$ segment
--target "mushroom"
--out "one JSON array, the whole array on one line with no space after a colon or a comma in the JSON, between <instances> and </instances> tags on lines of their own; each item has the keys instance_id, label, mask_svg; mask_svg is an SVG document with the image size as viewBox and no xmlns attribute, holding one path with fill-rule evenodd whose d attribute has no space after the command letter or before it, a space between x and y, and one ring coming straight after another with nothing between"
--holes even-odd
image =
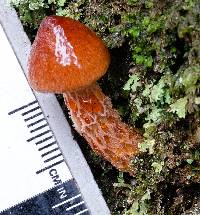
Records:
<instances>
[{"instance_id":1,"label":"mushroom","mask_svg":"<svg viewBox=\"0 0 200 215\"><path fill-rule=\"evenodd\" d=\"M118 113L113 108L110 99L104 95L96 81L107 72L110 61L110 54L100 38L92 31L87 27L78 21L69 18L56 16L49 16L42 21L38 31L30 53L28 64L28 79L31 87L36 90L42 92L63 93L65 101L75 128L87 141L94 151L112 163L117 169L134 174L134 168L132 161L133 157L138 153L138 144L142 139L141 135L134 129L122 122Z\"/></svg>"}]
</instances>

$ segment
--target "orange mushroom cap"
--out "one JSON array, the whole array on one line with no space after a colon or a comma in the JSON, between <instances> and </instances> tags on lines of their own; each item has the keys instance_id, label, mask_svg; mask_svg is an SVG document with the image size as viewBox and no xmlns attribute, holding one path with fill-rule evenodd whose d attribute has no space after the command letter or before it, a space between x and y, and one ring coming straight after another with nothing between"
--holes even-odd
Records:
<instances>
[{"instance_id":1,"label":"orange mushroom cap","mask_svg":"<svg viewBox=\"0 0 200 215\"><path fill-rule=\"evenodd\" d=\"M36 90L43 92L51 92L62 93L69 91L79 90L90 85L100 78L101 76L105 74L110 62L110 54L100 38L92 31L87 27L78 21L69 18L56 16L49 16L42 21L38 31L30 53L28 64L28 78L31 86Z\"/></svg>"}]
</instances>

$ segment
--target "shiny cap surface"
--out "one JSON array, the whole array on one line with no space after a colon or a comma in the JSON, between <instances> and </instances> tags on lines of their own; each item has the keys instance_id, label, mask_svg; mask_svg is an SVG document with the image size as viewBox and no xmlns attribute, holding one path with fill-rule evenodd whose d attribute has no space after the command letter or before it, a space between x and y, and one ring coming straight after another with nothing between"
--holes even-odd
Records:
<instances>
[{"instance_id":1,"label":"shiny cap surface","mask_svg":"<svg viewBox=\"0 0 200 215\"><path fill-rule=\"evenodd\" d=\"M108 51L101 39L90 29L78 21L69 18L56 16L49 16L42 21L38 31L30 53L28 64L28 79L32 88L38 91L47 92L62 93L68 91L77 91L90 85L100 78L101 76L105 74L110 62L110 56Z\"/></svg>"}]
</instances>

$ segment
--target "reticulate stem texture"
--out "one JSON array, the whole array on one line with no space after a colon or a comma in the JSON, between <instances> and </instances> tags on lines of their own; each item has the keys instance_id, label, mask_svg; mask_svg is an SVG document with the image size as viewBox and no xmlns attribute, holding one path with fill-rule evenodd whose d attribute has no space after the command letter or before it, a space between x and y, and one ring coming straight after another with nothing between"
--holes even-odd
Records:
<instances>
[{"instance_id":1,"label":"reticulate stem texture","mask_svg":"<svg viewBox=\"0 0 200 215\"><path fill-rule=\"evenodd\" d=\"M129 172L132 176L134 173L134 167L131 161L138 152L138 145L142 140L142 138L138 131L130 127L122 121L117 111L113 109L111 101L107 96L105 96L100 87L96 84L95 84L83 90L74 92L68 92L64 94L65 102L70 112L71 118L78 133L82 135L86 139L88 143L96 153L102 156L107 160L111 162L115 167L124 172Z\"/></svg>"}]
</instances>

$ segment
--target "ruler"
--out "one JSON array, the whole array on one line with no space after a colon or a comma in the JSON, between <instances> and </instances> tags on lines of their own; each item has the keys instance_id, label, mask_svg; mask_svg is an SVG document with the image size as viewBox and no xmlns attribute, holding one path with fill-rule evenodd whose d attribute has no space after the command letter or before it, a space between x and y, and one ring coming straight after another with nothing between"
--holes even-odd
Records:
<instances>
[{"instance_id":1,"label":"ruler","mask_svg":"<svg viewBox=\"0 0 200 215\"><path fill-rule=\"evenodd\" d=\"M82 154L71 134L70 129L62 113L54 96L50 94L46 95L34 92L30 87L27 81L22 65L23 62L17 56L17 52L23 52L27 54L31 46L25 41L15 41L24 35L21 25L13 9L0 2L0 63L0 126L1 141L0 148L0 169L1 173L0 182L0 215L81 215L106 215L110 213L88 167ZM15 32L22 32L21 35L17 33L14 35ZM10 41L13 37L14 42ZM25 61L27 60L27 56L25 56ZM10 24L17 24L14 26Z\"/></svg>"}]
</instances>

